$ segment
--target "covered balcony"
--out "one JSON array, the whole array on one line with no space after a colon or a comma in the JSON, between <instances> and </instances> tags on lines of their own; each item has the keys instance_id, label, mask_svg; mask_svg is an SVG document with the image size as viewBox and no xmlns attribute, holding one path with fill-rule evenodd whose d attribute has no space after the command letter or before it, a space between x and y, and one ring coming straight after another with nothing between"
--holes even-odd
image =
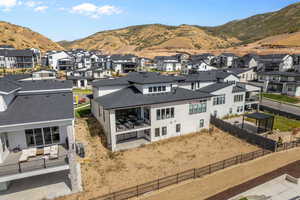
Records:
<instances>
[{"instance_id":1,"label":"covered balcony","mask_svg":"<svg viewBox=\"0 0 300 200\"><path fill-rule=\"evenodd\" d=\"M121 132L132 132L132 130L144 130L150 127L151 126L150 117L150 108L148 107L136 107L138 108L134 108L126 109L116 110L116 132L120 133Z\"/></svg>"}]
</instances>

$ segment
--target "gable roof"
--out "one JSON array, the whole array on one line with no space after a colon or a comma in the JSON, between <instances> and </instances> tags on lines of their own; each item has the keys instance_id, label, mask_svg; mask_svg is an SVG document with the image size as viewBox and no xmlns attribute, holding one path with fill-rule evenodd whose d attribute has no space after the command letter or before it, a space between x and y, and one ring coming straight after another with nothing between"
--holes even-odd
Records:
<instances>
[{"instance_id":1,"label":"gable roof","mask_svg":"<svg viewBox=\"0 0 300 200\"><path fill-rule=\"evenodd\" d=\"M17 82L21 87L20 93L29 92L49 91L51 90L71 90L72 88L72 81L64 80L64 81L53 79L55 80L49 79L51 80L41 80L23 81L19 81Z\"/></svg>"},{"instance_id":2,"label":"gable roof","mask_svg":"<svg viewBox=\"0 0 300 200\"><path fill-rule=\"evenodd\" d=\"M13 49L15 50L5 49L0 49L0 56L13 57L21 56L32 57L33 55L33 51L29 50L17 50Z\"/></svg>"},{"instance_id":3,"label":"gable roof","mask_svg":"<svg viewBox=\"0 0 300 200\"><path fill-rule=\"evenodd\" d=\"M200 99L209 98L215 95L213 95L200 92L196 92L178 87L173 89L172 92L156 94L143 94L139 91L133 86L130 86L115 92L97 98L94 100L104 107L104 109L116 109L128 107L132 107L145 105L149 105L163 103L180 101Z\"/></svg>"},{"instance_id":4,"label":"gable roof","mask_svg":"<svg viewBox=\"0 0 300 200\"><path fill-rule=\"evenodd\" d=\"M4 78L0 78L0 95L1 93L8 94L12 92L21 88L20 86L12 81L8 80Z\"/></svg>"},{"instance_id":5,"label":"gable roof","mask_svg":"<svg viewBox=\"0 0 300 200\"><path fill-rule=\"evenodd\" d=\"M233 73L237 75L241 74L245 72L253 70L253 68L231 68L229 69L228 70L228 71Z\"/></svg>"}]
</instances>

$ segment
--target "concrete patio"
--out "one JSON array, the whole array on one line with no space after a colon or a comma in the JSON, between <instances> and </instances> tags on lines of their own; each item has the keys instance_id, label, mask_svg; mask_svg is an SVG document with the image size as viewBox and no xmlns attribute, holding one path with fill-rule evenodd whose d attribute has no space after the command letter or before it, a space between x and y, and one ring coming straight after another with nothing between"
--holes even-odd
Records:
<instances>
[{"instance_id":1,"label":"concrete patio","mask_svg":"<svg viewBox=\"0 0 300 200\"><path fill-rule=\"evenodd\" d=\"M9 190L4 192L0 192L0 200L28 200L28 199L32 200L51 199L56 198L60 196L67 195L71 193L70 185L68 177L68 170L65 171L57 172L49 174L37 176L26 178L20 180L12 181L10 185Z\"/></svg>"},{"instance_id":2,"label":"concrete patio","mask_svg":"<svg viewBox=\"0 0 300 200\"><path fill-rule=\"evenodd\" d=\"M298 184L294 183L291 182L286 180L286 174L267 182L249 190L229 199L230 200L238 200L245 197L249 200L299 200L300 198L300 186L299 182L300 180L298 178Z\"/></svg>"},{"instance_id":3,"label":"concrete patio","mask_svg":"<svg viewBox=\"0 0 300 200\"><path fill-rule=\"evenodd\" d=\"M136 139L130 140L126 142L117 144L116 147L116 151L118 151L122 150L135 148L143 145L148 144L151 142L143 138L138 138L140 139Z\"/></svg>"}]
</instances>

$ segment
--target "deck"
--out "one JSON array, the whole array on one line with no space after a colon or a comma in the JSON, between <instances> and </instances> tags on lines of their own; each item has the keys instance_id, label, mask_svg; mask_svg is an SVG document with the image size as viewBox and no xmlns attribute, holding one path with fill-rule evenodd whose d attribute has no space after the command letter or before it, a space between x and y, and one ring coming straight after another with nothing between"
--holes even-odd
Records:
<instances>
[{"instance_id":1,"label":"deck","mask_svg":"<svg viewBox=\"0 0 300 200\"><path fill-rule=\"evenodd\" d=\"M38 170L66 165L68 164L67 151L65 147L60 145L59 148L58 158L56 159L49 159L43 155L41 155L29 158L29 160L25 162L20 163L19 161L20 155L21 157L22 152L16 152L18 153L11 152L7 157L4 162L0 164L0 177L11 175Z\"/></svg>"}]
</instances>

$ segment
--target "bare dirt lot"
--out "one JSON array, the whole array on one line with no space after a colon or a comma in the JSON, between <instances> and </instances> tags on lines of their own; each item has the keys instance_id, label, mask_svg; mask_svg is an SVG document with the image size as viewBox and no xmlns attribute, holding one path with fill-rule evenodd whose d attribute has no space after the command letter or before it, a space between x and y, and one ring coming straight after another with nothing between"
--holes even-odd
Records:
<instances>
[{"instance_id":1,"label":"bare dirt lot","mask_svg":"<svg viewBox=\"0 0 300 200\"><path fill-rule=\"evenodd\" d=\"M211 134L206 132L191 134L162 141L134 149L116 153L112 153L104 147L105 143L105 137L101 134L101 129L93 118L77 119L76 128L76 136L78 141L84 143L86 151L86 159L80 159L82 172L82 177L84 192L78 194L60 198L60 200L69 200L73 199L84 200L140 184L162 177L170 175L193 168L203 166L243 153L254 151L259 149L215 128Z\"/></svg>"}]
</instances>

